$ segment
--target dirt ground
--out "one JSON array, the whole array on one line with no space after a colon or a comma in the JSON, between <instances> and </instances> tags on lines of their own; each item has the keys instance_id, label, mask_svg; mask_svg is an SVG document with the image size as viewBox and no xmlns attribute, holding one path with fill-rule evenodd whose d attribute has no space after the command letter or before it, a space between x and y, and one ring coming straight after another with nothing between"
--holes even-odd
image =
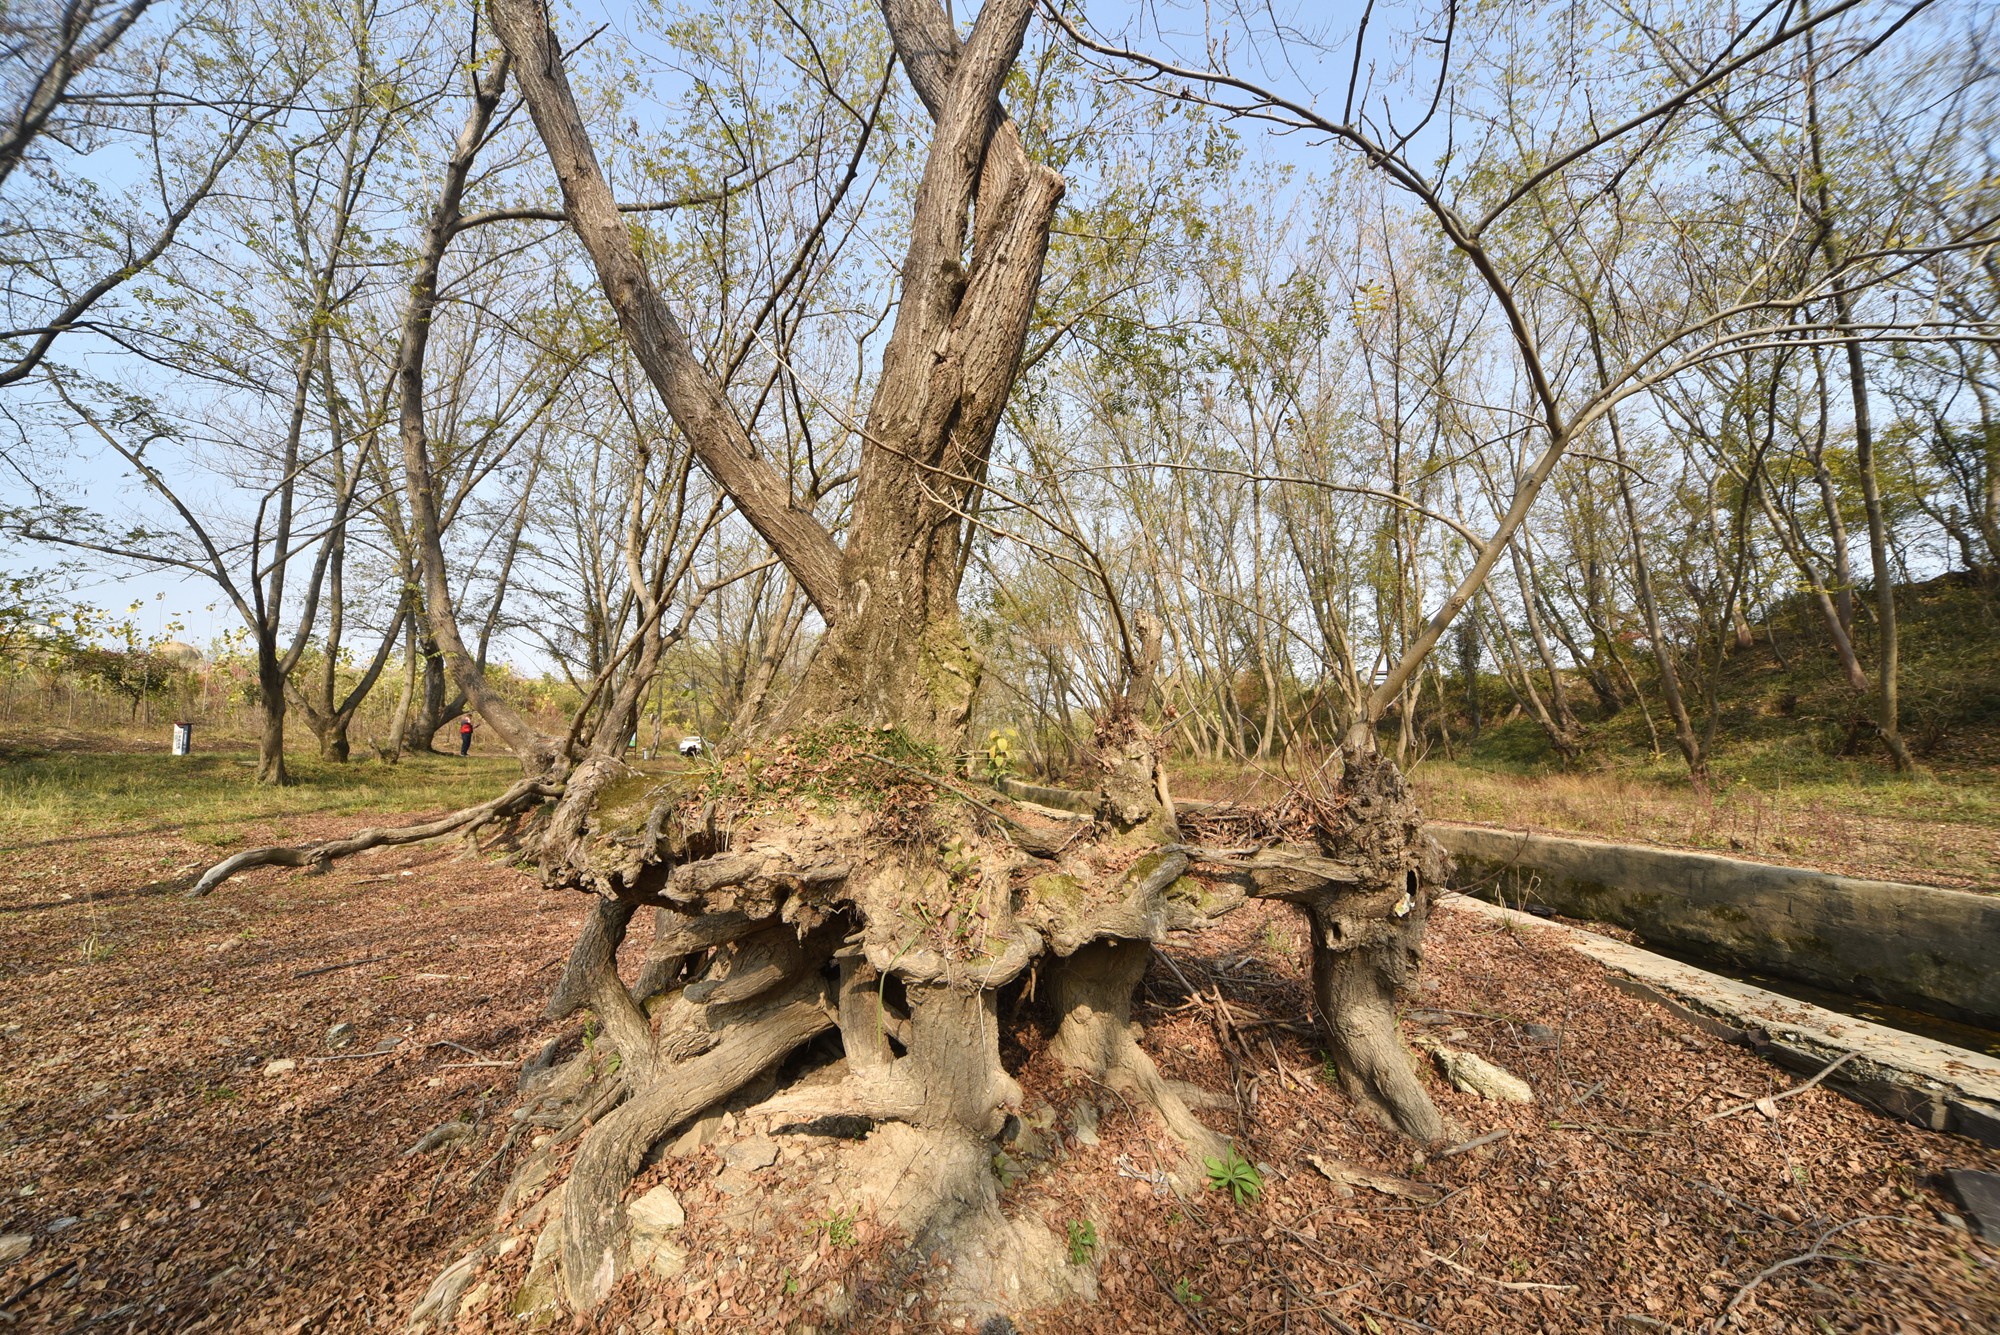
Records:
<instances>
[{"instance_id":1,"label":"dirt ground","mask_svg":"<svg viewBox=\"0 0 2000 1335\"><path fill-rule=\"evenodd\" d=\"M1306 1018L1305 940L1285 911L1264 905L1172 950L1148 975L1145 1042L1167 1074L1216 1094L1208 1119L1264 1170L1257 1200L1167 1191L1161 1137L1110 1093L1073 1079L1044 1055L1045 1027L1022 1005L1009 1044L1028 1096L1002 1171L1012 1212L1044 1220L1100 1278L1099 1303L1013 1318L1022 1332L1759 1331L2000 1331L2000 1253L1958 1225L1938 1177L1949 1166L2000 1170L2000 1154L1884 1119L1822 1089L1710 1122L1709 1115L1797 1080L1621 992L1572 952L1454 914L1438 916L1405 1028L1484 1055L1531 1083L1534 1106L1488 1103L1431 1082L1473 1149L1421 1159L1330 1089ZM201 863L203 850L172 835L78 836L0 850L0 1235L29 1235L27 1252L0 1265L0 1328L27 1331L398 1331L432 1278L486 1225L514 1160L493 1161L511 1122L517 1065L557 1035L581 1042L581 1024L547 1025L539 1011L584 905L458 846L387 850L319 876L257 871L195 904L144 886ZM751 1117L647 1171L638 1188L670 1184L684 1206L684 1274L629 1277L596 1319L551 1327L615 1333L955 1329L930 1311L921 1262L901 1257L807 1137L782 1136L769 1163L732 1151L763 1136ZM506 1310L531 1255L533 1200L512 1244L477 1276L459 1330L535 1329ZM453 1119L476 1123L474 1141L406 1155L425 1132ZM299 838L372 822L292 822ZM775 1183L797 1193L781 1214L766 1203ZM335 1024L355 1026L346 1046L328 1047Z\"/></svg>"}]
</instances>

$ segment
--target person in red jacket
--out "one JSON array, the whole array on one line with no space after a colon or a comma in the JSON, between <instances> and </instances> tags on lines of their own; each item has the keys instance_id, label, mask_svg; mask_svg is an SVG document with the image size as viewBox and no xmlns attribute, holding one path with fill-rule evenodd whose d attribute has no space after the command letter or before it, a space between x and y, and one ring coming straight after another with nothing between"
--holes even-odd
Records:
<instances>
[{"instance_id":1,"label":"person in red jacket","mask_svg":"<svg viewBox=\"0 0 2000 1335\"><path fill-rule=\"evenodd\" d=\"M459 724L460 756L464 757L468 755L472 740L475 724L473 717L468 713L462 716Z\"/></svg>"}]
</instances>

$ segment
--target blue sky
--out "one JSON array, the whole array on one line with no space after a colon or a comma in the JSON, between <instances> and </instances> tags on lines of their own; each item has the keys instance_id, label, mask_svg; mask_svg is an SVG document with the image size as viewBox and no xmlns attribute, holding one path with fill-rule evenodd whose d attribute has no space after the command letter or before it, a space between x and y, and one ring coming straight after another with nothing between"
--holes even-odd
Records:
<instances>
[{"instance_id":1,"label":"blue sky","mask_svg":"<svg viewBox=\"0 0 2000 1335\"><path fill-rule=\"evenodd\" d=\"M167 635L171 622L185 623L178 636L204 646L241 623L214 584L197 576L135 569L105 557L84 554L73 559L85 572L75 591L78 598L121 614L133 603L142 635ZM1137 45L1175 48L1190 60L1200 56L1202 9L1095 3L1090 11L1100 30L1116 37L1124 30ZM659 67L648 48L653 41L637 7L600 0L574 0L561 24L572 41L602 24L609 25L597 42L631 49L643 66ZM91 467L67 471L66 483L81 490L60 499L108 514L128 513L139 490L120 462L106 453L97 455ZM56 359L103 378L142 389L152 372L142 363L88 334L76 334L58 345ZM1333 72L1334 55L1294 45L1290 70L1253 62L1256 74L1307 93L1345 81L1345 71ZM143 180L145 162L128 147L112 147L71 164L112 191ZM1295 137L1271 139L1246 126L1254 155L1295 162L1305 170L1293 177L1292 189L1326 161L1330 150ZM1322 30L1345 21L1346 6L1306 5L1279 12L1295 28ZM0 555L10 567L47 566L58 554L19 546ZM671 103L684 89L683 81L669 72L656 85L660 100ZM27 494L18 478L0 478L0 502ZM1373 23L1377 34L1390 33L1395 16L1384 10ZM31 382L0 392L18 395L35 392ZM1169 22L1165 34L1156 25L1163 17ZM1229 40L1241 52L1240 35Z\"/></svg>"}]
</instances>

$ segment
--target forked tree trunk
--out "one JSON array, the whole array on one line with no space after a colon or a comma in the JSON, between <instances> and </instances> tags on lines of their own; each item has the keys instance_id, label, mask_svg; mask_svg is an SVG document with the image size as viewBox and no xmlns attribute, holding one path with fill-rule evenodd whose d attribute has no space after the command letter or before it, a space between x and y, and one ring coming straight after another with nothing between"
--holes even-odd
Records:
<instances>
[{"instance_id":1,"label":"forked tree trunk","mask_svg":"<svg viewBox=\"0 0 2000 1335\"><path fill-rule=\"evenodd\" d=\"M446 715L441 693L446 673L497 736L533 774L555 774L566 761L555 741L540 734L485 680L482 664L467 647L452 604L449 570L443 554L441 511L425 413L424 372L430 334L437 311L439 275L445 254L461 226L464 191L510 73L510 60L502 55L477 83L473 109L452 148L438 201L432 209L410 281L401 321L395 366L398 421L411 545L415 554L428 635L424 644L424 698L408 739L411 749L427 749Z\"/></svg>"},{"instance_id":2,"label":"forked tree trunk","mask_svg":"<svg viewBox=\"0 0 2000 1335\"><path fill-rule=\"evenodd\" d=\"M404 749L413 753L426 754L435 752L435 736L445 723L448 686L443 659L435 639L425 634L418 642L418 669L417 684L403 742Z\"/></svg>"},{"instance_id":3,"label":"forked tree trunk","mask_svg":"<svg viewBox=\"0 0 2000 1335\"><path fill-rule=\"evenodd\" d=\"M322 758L344 764L351 759L350 728L361 706L376 687L408 620L407 607L399 607L396 615L378 643L375 654L357 682L344 697L336 697L337 682L331 653L314 693L297 692L292 700L300 709L319 743ZM391 730L394 736L406 709Z\"/></svg>"}]
</instances>

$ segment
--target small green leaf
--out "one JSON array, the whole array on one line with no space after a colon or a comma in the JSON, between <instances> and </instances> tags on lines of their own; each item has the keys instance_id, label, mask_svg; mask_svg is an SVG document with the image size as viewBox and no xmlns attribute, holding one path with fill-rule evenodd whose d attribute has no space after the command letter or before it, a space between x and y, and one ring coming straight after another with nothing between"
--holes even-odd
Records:
<instances>
[{"instance_id":1,"label":"small green leaf","mask_svg":"<svg viewBox=\"0 0 2000 1335\"><path fill-rule=\"evenodd\" d=\"M1240 1157L1232 1145L1224 1158L1209 1157L1204 1160L1208 1175L1209 1189L1216 1191L1227 1190L1236 1204L1240 1207L1260 1196L1263 1183L1262 1175L1254 1165Z\"/></svg>"}]
</instances>

